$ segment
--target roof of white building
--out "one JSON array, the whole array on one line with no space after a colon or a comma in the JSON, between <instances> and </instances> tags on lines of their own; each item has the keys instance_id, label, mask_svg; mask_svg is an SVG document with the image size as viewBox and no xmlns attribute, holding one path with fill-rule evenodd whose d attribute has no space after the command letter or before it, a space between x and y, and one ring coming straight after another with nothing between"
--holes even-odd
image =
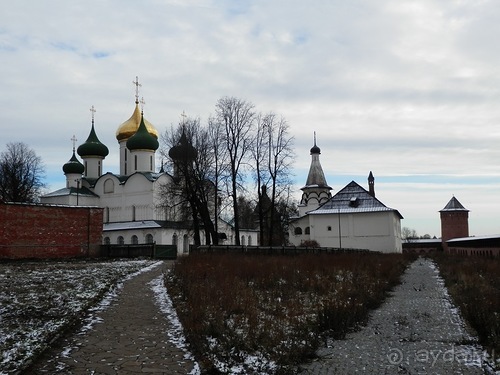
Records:
<instances>
[{"instance_id":1,"label":"roof of white building","mask_svg":"<svg viewBox=\"0 0 500 375\"><path fill-rule=\"evenodd\" d=\"M470 241L487 240L496 239L500 239L500 234L495 234L497 235L490 235L474 236L470 237L454 238L447 241L445 242L451 243L455 242Z\"/></svg>"},{"instance_id":2,"label":"roof of white building","mask_svg":"<svg viewBox=\"0 0 500 375\"><path fill-rule=\"evenodd\" d=\"M68 188L62 188L44 195L43 197L52 197L65 196L72 195L89 196L96 197L97 195L87 188L85 187L75 188L77 187L72 187Z\"/></svg>"},{"instance_id":3,"label":"roof of white building","mask_svg":"<svg viewBox=\"0 0 500 375\"><path fill-rule=\"evenodd\" d=\"M150 220L144 220L140 221L133 221L119 222L103 223L103 231L117 231L126 230L149 229L174 228L181 228L188 229L192 227L189 222L176 222L172 221Z\"/></svg>"},{"instance_id":4,"label":"roof of white building","mask_svg":"<svg viewBox=\"0 0 500 375\"><path fill-rule=\"evenodd\" d=\"M353 180L325 203L315 210L308 212L308 214L315 215L327 214L350 213L375 212L394 211L400 218L404 218L397 210L386 206Z\"/></svg>"}]
</instances>

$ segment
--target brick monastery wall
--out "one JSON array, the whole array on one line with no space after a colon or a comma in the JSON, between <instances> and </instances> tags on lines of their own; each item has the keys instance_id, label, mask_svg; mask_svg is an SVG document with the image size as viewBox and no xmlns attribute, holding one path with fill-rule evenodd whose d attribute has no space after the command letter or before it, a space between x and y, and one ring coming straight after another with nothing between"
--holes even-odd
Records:
<instances>
[{"instance_id":1,"label":"brick monastery wall","mask_svg":"<svg viewBox=\"0 0 500 375\"><path fill-rule=\"evenodd\" d=\"M0 205L0 259L45 258L84 257L93 257L99 255L99 250L102 239L103 217L103 209L96 207L83 207L29 204L6 203Z\"/></svg>"},{"instance_id":2,"label":"brick monastery wall","mask_svg":"<svg viewBox=\"0 0 500 375\"><path fill-rule=\"evenodd\" d=\"M447 253L451 254L460 255L477 256L496 257L500 256L500 247L483 247L479 248L475 247L456 247L448 246Z\"/></svg>"}]
</instances>

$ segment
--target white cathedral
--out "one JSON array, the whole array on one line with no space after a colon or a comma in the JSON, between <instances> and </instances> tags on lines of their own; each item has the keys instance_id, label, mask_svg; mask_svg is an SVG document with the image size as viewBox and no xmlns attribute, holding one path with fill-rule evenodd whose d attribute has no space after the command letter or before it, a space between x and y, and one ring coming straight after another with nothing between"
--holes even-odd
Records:
<instances>
[{"instance_id":1,"label":"white cathedral","mask_svg":"<svg viewBox=\"0 0 500 375\"><path fill-rule=\"evenodd\" d=\"M83 161L83 165L78 159L73 145L73 154L69 161L62 166L66 179L65 187L41 197L41 203L83 206L96 206L104 208L103 244L132 244L153 243L169 245L177 245L178 254L187 253L190 245L194 243L192 223L180 220L178 215L173 208L174 204L167 204L161 194L164 187L173 182L173 176L163 171L163 165L158 172L155 165L156 151L159 146L157 129L145 119L139 107L138 93L136 89L135 107L131 117L119 126L116 133L119 149L120 170L118 174L109 172L103 173L103 162L109 151L108 147L100 142L95 131L94 118L94 111L92 106L92 123L90 133L86 141L78 147L76 151ZM233 228L227 223L219 219L218 226L220 237L225 238L223 244L235 244ZM258 245L257 231L240 230L241 245ZM136 79L135 86L140 86Z\"/></svg>"},{"instance_id":2,"label":"white cathedral","mask_svg":"<svg viewBox=\"0 0 500 375\"><path fill-rule=\"evenodd\" d=\"M375 180L371 171L368 178L369 189L368 191L354 181L350 183L332 197L331 192L332 188L327 184L319 158L321 151L314 138L314 146L310 149L311 161L310 168L305 186L301 188L303 192L299 206L299 215L291 220L289 228L289 241L294 245L298 246L310 243L314 241L322 247L327 247L343 249L359 249L383 252L402 253L401 228L400 222L403 218L397 210L387 207L375 197Z\"/></svg>"}]
</instances>

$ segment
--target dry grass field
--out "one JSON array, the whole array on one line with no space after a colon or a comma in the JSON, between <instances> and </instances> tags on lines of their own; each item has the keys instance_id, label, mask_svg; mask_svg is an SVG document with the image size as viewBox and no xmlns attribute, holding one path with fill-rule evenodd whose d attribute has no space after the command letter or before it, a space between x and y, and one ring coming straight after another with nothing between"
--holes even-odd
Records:
<instances>
[{"instance_id":1,"label":"dry grass field","mask_svg":"<svg viewBox=\"0 0 500 375\"><path fill-rule=\"evenodd\" d=\"M326 336L339 338L366 320L370 311L380 305L390 289L399 283L399 279L411 258L402 255L369 253L278 256L219 253L213 254L194 254L179 260L167 278L167 287L192 350L197 356L203 369L208 373L264 373L289 374L296 365L310 358Z\"/></svg>"}]
</instances>

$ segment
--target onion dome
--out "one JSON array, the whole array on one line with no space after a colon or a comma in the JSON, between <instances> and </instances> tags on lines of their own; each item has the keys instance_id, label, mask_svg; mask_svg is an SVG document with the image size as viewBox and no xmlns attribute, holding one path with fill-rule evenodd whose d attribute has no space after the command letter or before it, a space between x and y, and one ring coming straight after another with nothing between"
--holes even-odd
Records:
<instances>
[{"instance_id":1,"label":"onion dome","mask_svg":"<svg viewBox=\"0 0 500 375\"><path fill-rule=\"evenodd\" d=\"M314 131L314 146L310 149L310 153L311 155L314 154L321 154L321 150L320 149L316 144L316 134Z\"/></svg>"},{"instance_id":2,"label":"onion dome","mask_svg":"<svg viewBox=\"0 0 500 375\"><path fill-rule=\"evenodd\" d=\"M77 159L74 149L73 150L73 154L71 158L68 162L63 165L63 171L65 175L68 174L83 174L85 169L84 165Z\"/></svg>"},{"instance_id":3,"label":"onion dome","mask_svg":"<svg viewBox=\"0 0 500 375\"><path fill-rule=\"evenodd\" d=\"M184 129L181 136L178 145L172 147L169 151L169 156L175 161L185 161L194 160L197 155L197 150L189 143L185 134Z\"/></svg>"},{"instance_id":4,"label":"onion dome","mask_svg":"<svg viewBox=\"0 0 500 375\"><path fill-rule=\"evenodd\" d=\"M131 117L126 121L119 126L116 133L116 137L119 142L127 139L134 135L137 131L139 127L143 117L139 108L139 103L136 99L136 106L134 111ZM148 121L144 119L145 126L148 132L157 139L159 134L156 128Z\"/></svg>"},{"instance_id":5,"label":"onion dome","mask_svg":"<svg viewBox=\"0 0 500 375\"><path fill-rule=\"evenodd\" d=\"M92 126L91 131L88 138L87 138L86 142L79 146L77 150L78 154L82 157L91 156L99 156L103 158L107 156L109 152L108 148L104 144L100 142L95 132L94 128L94 124L92 121Z\"/></svg>"},{"instance_id":6,"label":"onion dome","mask_svg":"<svg viewBox=\"0 0 500 375\"><path fill-rule=\"evenodd\" d=\"M135 133L127 140L126 145L129 150L152 150L154 151L158 149L159 143L156 137L148 132L144 119L143 115L141 115L141 119L139 127Z\"/></svg>"}]
</instances>

